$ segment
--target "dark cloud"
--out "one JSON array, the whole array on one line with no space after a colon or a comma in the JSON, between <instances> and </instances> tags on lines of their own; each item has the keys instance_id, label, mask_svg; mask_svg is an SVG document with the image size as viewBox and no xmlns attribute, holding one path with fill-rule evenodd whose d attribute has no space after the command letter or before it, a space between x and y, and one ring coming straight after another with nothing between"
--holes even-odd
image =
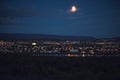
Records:
<instances>
[{"instance_id":1,"label":"dark cloud","mask_svg":"<svg viewBox=\"0 0 120 80\"><path fill-rule=\"evenodd\" d=\"M5 18L0 18L0 25L24 25L26 24L22 22L18 22L15 18L7 17L3 17Z\"/></svg>"},{"instance_id":2,"label":"dark cloud","mask_svg":"<svg viewBox=\"0 0 120 80\"><path fill-rule=\"evenodd\" d=\"M0 18L0 24L2 25L6 24L7 25L11 25L15 24L15 20L14 19L6 18Z\"/></svg>"},{"instance_id":3,"label":"dark cloud","mask_svg":"<svg viewBox=\"0 0 120 80\"><path fill-rule=\"evenodd\" d=\"M0 8L0 25L16 25L17 24L15 20L16 19L18 18L22 18L29 17L38 16L38 11L32 8L11 8L3 7L5 8L1 7ZM13 18L15 19L11 19L12 18Z\"/></svg>"},{"instance_id":4,"label":"dark cloud","mask_svg":"<svg viewBox=\"0 0 120 80\"><path fill-rule=\"evenodd\" d=\"M16 19L21 18L30 17L37 16L39 14L38 11L33 8L18 7L11 7L7 4L14 1L15 0L13 0L0 0L0 25L16 25L21 23L22 22L17 22ZM19 1L21 0L17 0Z\"/></svg>"},{"instance_id":5,"label":"dark cloud","mask_svg":"<svg viewBox=\"0 0 120 80\"><path fill-rule=\"evenodd\" d=\"M37 16L38 14L39 13L35 10L31 8L0 8L0 17L28 17Z\"/></svg>"}]
</instances>

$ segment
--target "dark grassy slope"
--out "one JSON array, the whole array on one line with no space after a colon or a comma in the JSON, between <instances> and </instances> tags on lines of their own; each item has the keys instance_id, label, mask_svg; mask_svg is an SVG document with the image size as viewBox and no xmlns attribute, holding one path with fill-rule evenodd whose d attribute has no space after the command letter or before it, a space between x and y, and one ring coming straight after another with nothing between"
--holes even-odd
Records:
<instances>
[{"instance_id":1,"label":"dark grassy slope","mask_svg":"<svg viewBox=\"0 0 120 80\"><path fill-rule=\"evenodd\" d=\"M17 57L13 56L9 57L5 56L1 56L0 59L0 78L1 76L0 80L4 79L5 80L119 80L120 72L120 58L118 57L93 57L81 58L73 57L75 58L61 57L40 57L16 56Z\"/></svg>"}]
</instances>

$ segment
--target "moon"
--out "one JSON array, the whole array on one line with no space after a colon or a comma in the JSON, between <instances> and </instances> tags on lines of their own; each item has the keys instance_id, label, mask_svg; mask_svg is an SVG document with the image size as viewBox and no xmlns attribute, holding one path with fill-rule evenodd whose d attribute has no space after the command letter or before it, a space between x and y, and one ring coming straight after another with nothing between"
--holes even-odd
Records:
<instances>
[{"instance_id":1,"label":"moon","mask_svg":"<svg viewBox=\"0 0 120 80\"><path fill-rule=\"evenodd\" d=\"M70 12L74 12L73 13L77 11L77 8L74 6L72 6L72 9L71 7Z\"/></svg>"}]
</instances>

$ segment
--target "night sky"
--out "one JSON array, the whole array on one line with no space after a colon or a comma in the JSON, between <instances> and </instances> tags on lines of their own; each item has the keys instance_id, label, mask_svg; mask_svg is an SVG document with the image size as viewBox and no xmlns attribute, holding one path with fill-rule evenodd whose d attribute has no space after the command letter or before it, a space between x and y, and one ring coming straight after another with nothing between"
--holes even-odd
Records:
<instances>
[{"instance_id":1,"label":"night sky","mask_svg":"<svg viewBox=\"0 0 120 80\"><path fill-rule=\"evenodd\" d=\"M63 35L78 36L91 36L100 38L103 37L116 37L120 36L120 0L0 0L0 33L19 33L45 34ZM73 7L71 6L75 6L77 9L77 11L75 12L70 12L70 9Z\"/></svg>"}]
</instances>

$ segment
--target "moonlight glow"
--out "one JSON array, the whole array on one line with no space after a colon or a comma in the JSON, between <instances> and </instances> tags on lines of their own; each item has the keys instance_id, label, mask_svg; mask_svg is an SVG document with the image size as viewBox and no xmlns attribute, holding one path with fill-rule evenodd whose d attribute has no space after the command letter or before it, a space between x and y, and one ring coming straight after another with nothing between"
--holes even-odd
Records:
<instances>
[{"instance_id":1,"label":"moonlight glow","mask_svg":"<svg viewBox=\"0 0 120 80\"><path fill-rule=\"evenodd\" d=\"M74 6L73 5L70 11L71 12L76 12L77 10L78 9Z\"/></svg>"}]
</instances>

